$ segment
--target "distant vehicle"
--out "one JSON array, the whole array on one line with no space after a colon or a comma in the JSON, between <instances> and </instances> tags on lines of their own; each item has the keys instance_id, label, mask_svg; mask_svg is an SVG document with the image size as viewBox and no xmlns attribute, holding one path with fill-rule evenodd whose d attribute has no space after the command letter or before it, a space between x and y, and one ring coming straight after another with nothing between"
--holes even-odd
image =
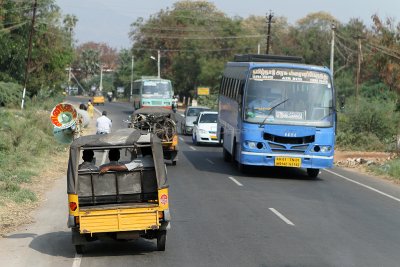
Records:
<instances>
[{"instance_id":1,"label":"distant vehicle","mask_svg":"<svg viewBox=\"0 0 400 267\"><path fill-rule=\"evenodd\" d=\"M182 134L187 135L188 135L192 134L193 128L194 127L193 122L196 121L201 111L210 110L210 108L203 106L190 106L188 107L187 107L184 114L184 118L181 123L181 130Z\"/></svg>"},{"instance_id":2,"label":"distant vehicle","mask_svg":"<svg viewBox=\"0 0 400 267\"><path fill-rule=\"evenodd\" d=\"M198 145L202 143L213 143L218 144L219 142L217 136L217 128L218 112L214 111L202 111L199 115L197 120L194 122L194 126L192 136L193 144Z\"/></svg>"},{"instance_id":3,"label":"distant vehicle","mask_svg":"<svg viewBox=\"0 0 400 267\"><path fill-rule=\"evenodd\" d=\"M172 109L173 93L171 82L170 80L157 78L158 77L145 77L145 76L140 79L133 82L133 105L135 109L147 107L162 107L168 109Z\"/></svg>"},{"instance_id":4,"label":"distant vehicle","mask_svg":"<svg viewBox=\"0 0 400 267\"><path fill-rule=\"evenodd\" d=\"M222 78L219 99L218 137L223 143L223 155L225 160L236 162L240 171L247 165L293 167L306 168L309 176L314 178L318 176L319 169L332 167L334 151L336 123L336 111L335 94L332 75L329 68L303 64L301 58L269 55L236 55L234 61L226 64Z\"/></svg>"},{"instance_id":5,"label":"distant vehicle","mask_svg":"<svg viewBox=\"0 0 400 267\"><path fill-rule=\"evenodd\" d=\"M93 97L92 101L93 105L100 105L100 104L104 105L105 101L104 95L103 95L101 91L96 91Z\"/></svg>"}]
</instances>

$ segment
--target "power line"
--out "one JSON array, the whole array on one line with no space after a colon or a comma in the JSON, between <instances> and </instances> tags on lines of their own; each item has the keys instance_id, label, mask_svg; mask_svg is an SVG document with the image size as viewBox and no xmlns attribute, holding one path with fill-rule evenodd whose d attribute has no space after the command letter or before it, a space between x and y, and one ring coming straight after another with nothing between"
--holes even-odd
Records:
<instances>
[{"instance_id":1,"label":"power line","mask_svg":"<svg viewBox=\"0 0 400 267\"><path fill-rule=\"evenodd\" d=\"M180 27L161 27L143 26L145 27L140 27L139 30L141 30L141 31L149 29L149 30L166 31L173 31L190 32L222 32L225 30L221 29L216 30L214 29L191 29Z\"/></svg>"},{"instance_id":2,"label":"power line","mask_svg":"<svg viewBox=\"0 0 400 267\"><path fill-rule=\"evenodd\" d=\"M216 49L162 49L161 52L194 52L198 51L205 52L218 52L227 51L240 50L253 49L256 47L242 47L240 48L234 48ZM151 48L133 48L133 50L144 51L156 51L161 49Z\"/></svg>"},{"instance_id":3,"label":"power line","mask_svg":"<svg viewBox=\"0 0 400 267\"><path fill-rule=\"evenodd\" d=\"M181 36L157 35L153 36L146 36L147 38L164 39L174 39L193 40L207 40L226 39L238 39L255 38L259 38L264 37L261 35L253 35L233 36L213 36L215 37L209 36L211 37L201 36L193 37Z\"/></svg>"},{"instance_id":4,"label":"power line","mask_svg":"<svg viewBox=\"0 0 400 267\"><path fill-rule=\"evenodd\" d=\"M378 50L384 54L385 54L392 57L397 59L400 60L400 56L393 54L392 54L381 48L377 46L375 46L369 43L366 43L367 46L371 46L370 47Z\"/></svg>"},{"instance_id":5,"label":"power line","mask_svg":"<svg viewBox=\"0 0 400 267\"><path fill-rule=\"evenodd\" d=\"M0 33L4 32L7 33L12 30L16 29L26 24L27 24L27 22L24 22L17 24L6 28L0 29Z\"/></svg>"}]
</instances>

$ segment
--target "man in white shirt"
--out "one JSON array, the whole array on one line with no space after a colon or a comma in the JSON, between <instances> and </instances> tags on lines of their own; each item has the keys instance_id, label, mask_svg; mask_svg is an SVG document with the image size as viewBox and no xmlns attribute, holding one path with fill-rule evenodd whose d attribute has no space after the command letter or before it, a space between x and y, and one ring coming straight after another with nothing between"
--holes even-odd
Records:
<instances>
[{"instance_id":1,"label":"man in white shirt","mask_svg":"<svg viewBox=\"0 0 400 267\"><path fill-rule=\"evenodd\" d=\"M107 116L107 112L103 110L102 115L102 116L97 119L96 124L97 131L96 134L107 134L111 132L112 122Z\"/></svg>"}]
</instances>

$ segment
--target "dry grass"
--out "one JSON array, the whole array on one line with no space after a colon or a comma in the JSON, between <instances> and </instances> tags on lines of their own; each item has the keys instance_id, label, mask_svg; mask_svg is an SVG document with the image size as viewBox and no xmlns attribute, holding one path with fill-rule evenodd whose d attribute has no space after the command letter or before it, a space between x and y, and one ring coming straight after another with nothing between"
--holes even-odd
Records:
<instances>
[{"instance_id":1,"label":"dry grass","mask_svg":"<svg viewBox=\"0 0 400 267\"><path fill-rule=\"evenodd\" d=\"M25 192L33 195L35 199L33 201L24 199L24 201L18 202L13 201L13 199L5 195L0 195L0 235L1 237L8 233L17 230L20 226L28 224L33 222L32 214L44 201L46 193L52 188L55 181L66 176L68 159L68 147L63 150L49 153L47 153L47 156L38 161L33 172L40 174L31 177L25 182L18 184L22 192ZM97 117L96 115L87 128L83 130L82 136L95 133L95 120ZM45 111L43 115L49 115ZM67 201L64 197L61 201ZM47 166L53 166L50 168Z\"/></svg>"},{"instance_id":2,"label":"dry grass","mask_svg":"<svg viewBox=\"0 0 400 267\"><path fill-rule=\"evenodd\" d=\"M14 202L2 196L0 200L3 204L0 208L0 236L4 236L5 234L16 230L19 226L33 222L32 213L43 201L45 199L45 195L49 188L51 188L54 182L55 181L66 175L68 156L68 151L60 152L58 156L47 159L47 165L53 168L46 168L42 166L42 171L39 176L34 176L30 183L25 183L21 184L21 188L25 189L29 188L36 196L38 201L31 202L33 201L18 203Z\"/></svg>"}]
</instances>

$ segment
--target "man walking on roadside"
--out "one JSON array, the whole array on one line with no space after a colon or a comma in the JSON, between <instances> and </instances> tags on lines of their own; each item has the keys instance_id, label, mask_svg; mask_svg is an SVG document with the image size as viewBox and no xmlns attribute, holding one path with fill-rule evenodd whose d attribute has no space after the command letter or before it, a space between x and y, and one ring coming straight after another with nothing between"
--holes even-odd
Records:
<instances>
[{"instance_id":1,"label":"man walking on roadside","mask_svg":"<svg viewBox=\"0 0 400 267\"><path fill-rule=\"evenodd\" d=\"M102 116L97 119L96 123L96 127L97 129L96 134L107 134L111 132L112 122L107 116L107 112L103 110L102 115Z\"/></svg>"}]
</instances>

